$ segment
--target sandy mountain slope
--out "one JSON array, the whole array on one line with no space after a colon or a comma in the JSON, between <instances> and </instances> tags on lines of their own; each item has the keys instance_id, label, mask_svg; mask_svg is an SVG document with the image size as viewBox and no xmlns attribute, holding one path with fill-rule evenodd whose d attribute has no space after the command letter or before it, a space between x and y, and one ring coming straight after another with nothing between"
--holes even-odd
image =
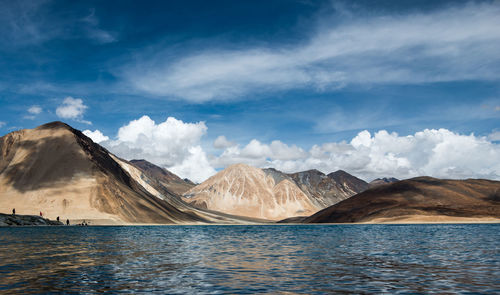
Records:
<instances>
[{"instance_id":1,"label":"sandy mountain slope","mask_svg":"<svg viewBox=\"0 0 500 295\"><path fill-rule=\"evenodd\" d=\"M40 126L35 129L28 129L12 132L0 138L0 211L8 213L15 207L18 214L38 214L41 210L47 218L55 219L59 215L63 221L67 218L71 220L93 220L97 223L165 223L234 222L231 218L222 217L212 213L205 213L186 204L174 196L163 197L149 186L140 183L142 175L140 171L132 171L134 166L118 159L80 132L61 122L54 122ZM124 169L127 165L131 167L128 172Z\"/></svg>"},{"instance_id":2,"label":"sandy mountain slope","mask_svg":"<svg viewBox=\"0 0 500 295\"><path fill-rule=\"evenodd\" d=\"M496 181L472 179L464 180L444 180L427 177L418 177L372 188L317 213L305 219L305 223L335 223L358 222L447 222L483 220L493 220L500 221L500 182Z\"/></svg>"},{"instance_id":3,"label":"sandy mountain slope","mask_svg":"<svg viewBox=\"0 0 500 295\"><path fill-rule=\"evenodd\" d=\"M140 170L151 179L153 179L156 183L154 184L158 187L162 187L165 192L167 191L174 194L180 196L186 192L190 189L196 185L188 180L181 179L181 178L168 170L155 165L145 160L131 160L130 163Z\"/></svg>"},{"instance_id":4,"label":"sandy mountain slope","mask_svg":"<svg viewBox=\"0 0 500 295\"><path fill-rule=\"evenodd\" d=\"M278 220L293 216L312 214L322 208L315 205L297 186L291 179L286 178L280 179L266 173L261 169L242 164L237 164L228 167L190 190L184 194L183 200L199 207L231 214L271 220Z\"/></svg>"}]
</instances>

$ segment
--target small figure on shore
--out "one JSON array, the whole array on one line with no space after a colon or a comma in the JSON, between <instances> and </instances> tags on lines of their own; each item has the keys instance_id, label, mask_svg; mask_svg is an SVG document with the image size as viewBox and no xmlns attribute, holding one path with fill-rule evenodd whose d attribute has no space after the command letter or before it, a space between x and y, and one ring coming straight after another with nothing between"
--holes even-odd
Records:
<instances>
[{"instance_id":1,"label":"small figure on shore","mask_svg":"<svg viewBox=\"0 0 500 295\"><path fill-rule=\"evenodd\" d=\"M15 208L13 208L12 210L12 214L14 217L15 213Z\"/></svg>"},{"instance_id":2,"label":"small figure on shore","mask_svg":"<svg viewBox=\"0 0 500 295\"><path fill-rule=\"evenodd\" d=\"M58 215L56 219L57 221L58 223L60 221L60 217Z\"/></svg>"},{"instance_id":3,"label":"small figure on shore","mask_svg":"<svg viewBox=\"0 0 500 295\"><path fill-rule=\"evenodd\" d=\"M69 219L68 218L66 221L66 225L68 225L69 227L70 223Z\"/></svg>"},{"instance_id":4,"label":"small figure on shore","mask_svg":"<svg viewBox=\"0 0 500 295\"><path fill-rule=\"evenodd\" d=\"M40 210L40 217L43 217L43 214Z\"/></svg>"}]
</instances>

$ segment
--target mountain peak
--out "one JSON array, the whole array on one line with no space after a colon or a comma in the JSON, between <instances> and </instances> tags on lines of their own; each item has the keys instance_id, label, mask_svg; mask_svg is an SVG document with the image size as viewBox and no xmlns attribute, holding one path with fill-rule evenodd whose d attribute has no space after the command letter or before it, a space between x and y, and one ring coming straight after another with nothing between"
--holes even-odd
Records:
<instances>
[{"instance_id":1,"label":"mountain peak","mask_svg":"<svg viewBox=\"0 0 500 295\"><path fill-rule=\"evenodd\" d=\"M73 128L69 125L63 122L59 121L53 121L39 126L34 129L40 130L49 129L62 129L73 130Z\"/></svg>"}]
</instances>

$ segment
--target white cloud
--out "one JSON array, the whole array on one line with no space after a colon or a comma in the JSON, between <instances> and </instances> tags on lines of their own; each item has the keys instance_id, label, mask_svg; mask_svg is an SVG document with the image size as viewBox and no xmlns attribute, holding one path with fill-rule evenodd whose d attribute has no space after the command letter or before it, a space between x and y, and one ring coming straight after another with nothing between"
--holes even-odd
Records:
<instances>
[{"instance_id":1,"label":"white cloud","mask_svg":"<svg viewBox=\"0 0 500 295\"><path fill-rule=\"evenodd\" d=\"M104 135L101 131L97 130L93 131L89 130L84 130L82 133L92 139L95 143L100 143L109 140L109 137Z\"/></svg>"},{"instance_id":2,"label":"white cloud","mask_svg":"<svg viewBox=\"0 0 500 295\"><path fill-rule=\"evenodd\" d=\"M92 123L83 119L83 115L85 111L88 107L84 105L83 100L79 98L74 98L69 96L64 99L62 104L56 109L56 113L60 118L67 119L72 119L77 121L83 123L91 125Z\"/></svg>"},{"instance_id":3,"label":"white cloud","mask_svg":"<svg viewBox=\"0 0 500 295\"><path fill-rule=\"evenodd\" d=\"M6 122L2 121L0 121L0 128L1 128L6 125Z\"/></svg>"},{"instance_id":4,"label":"white cloud","mask_svg":"<svg viewBox=\"0 0 500 295\"><path fill-rule=\"evenodd\" d=\"M258 167L272 167L287 172L294 172L315 169L328 173L341 169L369 181L379 177L395 177L401 179L425 175L442 178L477 178L500 179L500 145L492 141L500 139L498 132L494 132L487 137L459 134L446 129L426 129L411 135L403 136L382 130L372 134L366 130L360 132L349 141L331 142L313 146L307 151L295 145L289 145L277 140L267 144L254 139L244 146L233 144L225 137L219 137L219 147L224 148L219 155L211 154L207 155L201 146L201 139L208 132L204 122L189 123L170 117L163 122L157 123L146 115L119 128L117 140L110 140L98 130L92 131L86 129L83 133L107 147L110 151L125 159L146 159L175 173L184 178L188 178L196 182L201 182L217 172L214 168L223 168L236 163L244 163Z\"/></svg>"},{"instance_id":5,"label":"white cloud","mask_svg":"<svg viewBox=\"0 0 500 295\"><path fill-rule=\"evenodd\" d=\"M222 135L217 137L213 144L214 148L218 149L222 149L230 147L235 145L235 143L228 140L227 139L225 136Z\"/></svg>"},{"instance_id":6,"label":"white cloud","mask_svg":"<svg viewBox=\"0 0 500 295\"><path fill-rule=\"evenodd\" d=\"M274 141L269 145L253 140L243 148L236 146L226 148L219 157L214 158L211 162L214 167L221 168L228 165L241 162L260 167L273 167L286 172L294 172L311 169L317 169L326 173L342 169L367 180L371 180L378 177L393 176L399 178L406 178L425 175L443 178L478 178L500 179L500 145L490 142L499 134L493 133L489 138L457 134L446 129L432 130L426 129L413 135L403 136L382 130L372 135L367 131L362 131L349 142L327 143L320 145L314 145L307 153L296 146L290 146L278 141Z\"/></svg>"},{"instance_id":7,"label":"white cloud","mask_svg":"<svg viewBox=\"0 0 500 295\"><path fill-rule=\"evenodd\" d=\"M488 135L488 139L492 141L500 141L500 131L493 131L492 133Z\"/></svg>"},{"instance_id":8,"label":"white cloud","mask_svg":"<svg viewBox=\"0 0 500 295\"><path fill-rule=\"evenodd\" d=\"M201 137L206 133L207 128L204 122L192 123L185 123L172 117L168 117L166 121L157 124L149 116L144 116L139 119L134 120L119 129L117 139L103 142L112 152L125 159L145 159L170 170L184 178L188 178L199 183L215 173L215 171L209 164L205 153L200 146Z\"/></svg>"},{"instance_id":9,"label":"white cloud","mask_svg":"<svg viewBox=\"0 0 500 295\"><path fill-rule=\"evenodd\" d=\"M169 168L172 172L178 175L191 180L195 182L201 183L209 177L215 174L216 172L209 162L205 153L199 144L198 146L193 146L188 149L189 154L184 158L182 162Z\"/></svg>"},{"instance_id":10,"label":"white cloud","mask_svg":"<svg viewBox=\"0 0 500 295\"><path fill-rule=\"evenodd\" d=\"M42 108L36 105L34 105L29 108L28 107L28 112L31 114L36 115L41 113L42 112Z\"/></svg>"},{"instance_id":11,"label":"white cloud","mask_svg":"<svg viewBox=\"0 0 500 295\"><path fill-rule=\"evenodd\" d=\"M266 144L254 139L241 149L237 144L226 148L220 156L212 160L212 163L217 167L225 167L232 164L243 163L261 167L269 165L273 160L282 161L293 161L307 157L308 153L295 145L290 146L278 140L272 141L270 145Z\"/></svg>"},{"instance_id":12,"label":"white cloud","mask_svg":"<svg viewBox=\"0 0 500 295\"><path fill-rule=\"evenodd\" d=\"M339 25L325 25L305 43L292 47L259 47L231 50L209 49L172 60L169 54L161 50L156 54L145 54L141 61L121 69L125 74L125 78L138 90L161 96L171 96L199 102L217 99L230 99L260 90L275 90L306 88L322 91L341 87L352 84L397 83L418 83L478 79L495 80L500 79L500 54L497 49L500 45L500 5L493 3L476 4L472 3L438 11L400 15L387 15L367 17L349 18Z\"/></svg>"}]
</instances>

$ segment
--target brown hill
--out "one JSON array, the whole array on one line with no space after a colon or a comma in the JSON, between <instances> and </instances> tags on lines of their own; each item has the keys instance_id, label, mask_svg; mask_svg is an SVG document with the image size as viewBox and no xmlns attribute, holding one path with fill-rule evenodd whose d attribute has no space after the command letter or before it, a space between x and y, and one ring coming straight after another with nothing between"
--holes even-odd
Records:
<instances>
[{"instance_id":1,"label":"brown hill","mask_svg":"<svg viewBox=\"0 0 500 295\"><path fill-rule=\"evenodd\" d=\"M147 183L147 177L138 169L129 163L114 156L80 132L61 122L54 122L40 126L35 129L28 129L12 132L0 138L0 210L9 213L14 207L19 214L28 214L37 215L41 211L49 218L54 219L59 215L64 221L67 217L72 220L84 219L107 223L180 223L203 222L233 222L237 220L202 211L186 204L173 194L163 195Z\"/></svg>"},{"instance_id":2,"label":"brown hill","mask_svg":"<svg viewBox=\"0 0 500 295\"><path fill-rule=\"evenodd\" d=\"M459 221L476 219L483 220L500 220L500 182L496 181L472 179L466 180L443 180L427 177L419 177L372 188L317 213L305 219L305 223L339 223L362 222L398 222Z\"/></svg>"}]
</instances>

